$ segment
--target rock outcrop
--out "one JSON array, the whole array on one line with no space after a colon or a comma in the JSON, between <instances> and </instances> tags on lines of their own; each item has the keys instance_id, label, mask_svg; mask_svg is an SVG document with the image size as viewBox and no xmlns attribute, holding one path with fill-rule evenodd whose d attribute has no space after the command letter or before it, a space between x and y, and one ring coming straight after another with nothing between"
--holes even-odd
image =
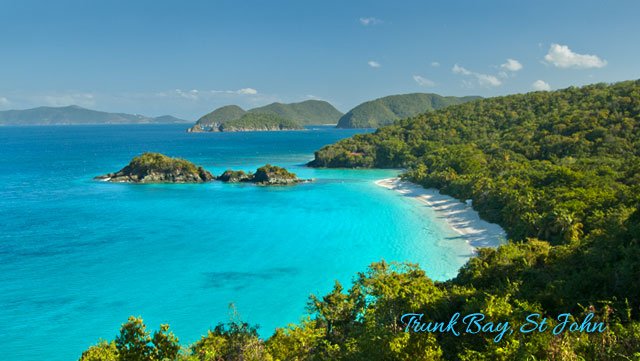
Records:
<instances>
[{"instance_id":1,"label":"rock outcrop","mask_svg":"<svg viewBox=\"0 0 640 361\"><path fill-rule=\"evenodd\" d=\"M178 158L172 158L159 153L145 153L139 156L134 157L130 163L119 171L95 177L94 179L111 182L130 183L201 183L214 180L215 178L211 173L202 168L186 160Z\"/></svg>"},{"instance_id":2,"label":"rock outcrop","mask_svg":"<svg viewBox=\"0 0 640 361\"><path fill-rule=\"evenodd\" d=\"M284 168L268 164L257 169L255 173L246 173L243 171L239 171L227 170L215 179L225 182L234 183L244 182L261 185L289 185L311 181L307 179L299 179L296 174L288 171Z\"/></svg>"}]
</instances>

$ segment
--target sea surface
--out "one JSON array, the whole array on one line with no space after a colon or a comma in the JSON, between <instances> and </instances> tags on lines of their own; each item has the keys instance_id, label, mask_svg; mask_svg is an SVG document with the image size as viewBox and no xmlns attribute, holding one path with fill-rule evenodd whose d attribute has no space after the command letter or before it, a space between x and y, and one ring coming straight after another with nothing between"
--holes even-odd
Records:
<instances>
[{"instance_id":1,"label":"sea surface","mask_svg":"<svg viewBox=\"0 0 640 361\"><path fill-rule=\"evenodd\" d=\"M399 174L393 170L315 170L304 166L322 146L363 131L315 127L304 131L186 134L183 125L122 125L112 126L0 127L0 337L2 360L77 360L82 351L102 338L112 340L129 315L142 316L150 330L168 322L182 343L192 343L218 322L228 321L231 302L245 321L260 325L261 336L268 337L274 329L302 319L309 294L321 295L331 290L335 280L348 285L356 274L377 260L418 262L434 280L450 279L471 255L471 248L427 207L414 200L375 185L373 181ZM217 174L229 168L250 171L266 163L284 166L304 178L316 178L316 182L286 187L267 187L214 183L186 185L171 184L155 185L116 184L93 181L94 176L121 169L133 156L149 151L186 158Z\"/></svg>"}]
</instances>

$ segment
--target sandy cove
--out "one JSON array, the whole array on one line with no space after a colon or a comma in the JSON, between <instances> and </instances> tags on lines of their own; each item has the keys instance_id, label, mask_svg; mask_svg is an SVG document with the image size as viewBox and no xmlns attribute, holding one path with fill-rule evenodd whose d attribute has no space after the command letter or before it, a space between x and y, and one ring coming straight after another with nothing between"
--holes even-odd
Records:
<instances>
[{"instance_id":1,"label":"sandy cove","mask_svg":"<svg viewBox=\"0 0 640 361\"><path fill-rule=\"evenodd\" d=\"M430 207L435 211L439 218L445 221L451 228L462 236L469 244L475 248L480 247L496 247L506 242L506 233L499 225L488 222L480 218L477 212L469 205L449 196L441 194L437 189L431 188L425 188L407 181L404 181L399 178L388 178L374 182L379 186L396 191L404 195L415 199Z\"/></svg>"}]
</instances>

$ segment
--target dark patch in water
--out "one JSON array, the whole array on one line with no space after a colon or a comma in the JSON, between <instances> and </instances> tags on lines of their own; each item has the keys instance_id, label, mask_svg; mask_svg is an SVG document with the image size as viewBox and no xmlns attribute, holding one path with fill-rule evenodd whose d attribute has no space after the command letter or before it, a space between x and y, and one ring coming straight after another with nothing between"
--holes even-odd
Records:
<instances>
[{"instance_id":1,"label":"dark patch in water","mask_svg":"<svg viewBox=\"0 0 640 361\"><path fill-rule=\"evenodd\" d=\"M38 247L34 247L30 249L0 249L0 256L13 256L6 261L18 261L22 258L28 258L51 257L62 255L67 255L81 252L84 249L89 249L112 244L115 242L105 238L93 241L85 241L67 242Z\"/></svg>"},{"instance_id":2,"label":"dark patch in water","mask_svg":"<svg viewBox=\"0 0 640 361\"><path fill-rule=\"evenodd\" d=\"M242 290L248 286L254 281L258 280L265 281L296 273L296 269L294 268L280 267L282 268L273 268L262 271L256 272L229 271L211 272L202 273L206 277L204 288L230 288L236 291Z\"/></svg>"}]
</instances>

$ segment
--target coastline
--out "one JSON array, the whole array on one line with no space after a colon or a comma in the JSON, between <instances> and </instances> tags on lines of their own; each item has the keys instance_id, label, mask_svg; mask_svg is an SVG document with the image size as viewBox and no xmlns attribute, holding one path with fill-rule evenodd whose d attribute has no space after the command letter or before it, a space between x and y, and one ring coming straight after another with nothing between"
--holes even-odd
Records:
<instances>
[{"instance_id":1,"label":"coastline","mask_svg":"<svg viewBox=\"0 0 640 361\"><path fill-rule=\"evenodd\" d=\"M439 219L443 220L453 230L460 235L475 249L481 247L497 247L502 244L506 243L506 233L499 225L488 222L480 218L479 214L469 205L449 196L441 194L436 188L424 188L416 184L396 178L388 178L375 181L376 185L395 191L405 196L410 197L432 208L435 212Z\"/></svg>"}]
</instances>

